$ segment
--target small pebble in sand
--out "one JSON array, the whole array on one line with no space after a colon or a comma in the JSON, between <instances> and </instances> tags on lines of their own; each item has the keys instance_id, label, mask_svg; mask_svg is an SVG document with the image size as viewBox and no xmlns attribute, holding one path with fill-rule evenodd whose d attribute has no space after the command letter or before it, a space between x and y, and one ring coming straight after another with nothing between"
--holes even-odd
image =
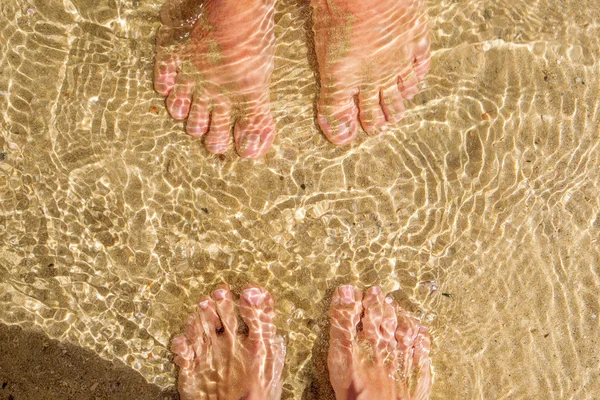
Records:
<instances>
[{"instance_id":1,"label":"small pebble in sand","mask_svg":"<svg viewBox=\"0 0 600 400\"><path fill-rule=\"evenodd\" d=\"M430 290L430 292L434 292L438 290L438 289L437 285L435 281L431 280L432 281L423 281L419 283L419 285L428 287Z\"/></svg>"}]
</instances>

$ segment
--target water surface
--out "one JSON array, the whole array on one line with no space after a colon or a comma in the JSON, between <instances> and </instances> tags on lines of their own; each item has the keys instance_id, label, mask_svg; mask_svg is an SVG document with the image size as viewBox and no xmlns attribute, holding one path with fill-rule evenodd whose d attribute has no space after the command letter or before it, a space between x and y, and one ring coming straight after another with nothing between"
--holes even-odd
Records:
<instances>
[{"instance_id":1,"label":"water surface","mask_svg":"<svg viewBox=\"0 0 600 400\"><path fill-rule=\"evenodd\" d=\"M200 296L224 280L237 289L249 281L261 283L274 293L280 312L279 326L288 343L285 398L329 398L324 365L328 325L325 315L332 289L340 283L379 284L424 321L434 335L435 399L593 399L600 386L598 362L600 264L599 75L600 5L594 1L429 1L433 42L432 70L420 94L411 102L406 118L381 139L362 139L350 148L334 148L319 134L314 120L315 70L310 41L310 12L305 1L280 0L276 12L277 57L272 90L273 107L279 134L273 149L262 162L241 161L233 152L222 158L207 154L200 142L184 134L182 124L170 120L161 97L152 90L153 39L162 0L10 0L0 3L0 291L0 322L41 329L50 337L78 344L109 360L121 360L152 382L167 388L176 382L167 347Z\"/></svg>"}]
</instances>

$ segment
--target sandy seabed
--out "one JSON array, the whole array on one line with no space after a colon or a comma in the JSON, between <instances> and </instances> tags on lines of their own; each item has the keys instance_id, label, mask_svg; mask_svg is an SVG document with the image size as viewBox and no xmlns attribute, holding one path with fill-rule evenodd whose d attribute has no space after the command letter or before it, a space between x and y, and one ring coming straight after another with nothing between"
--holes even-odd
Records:
<instances>
[{"instance_id":1,"label":"sandy seabed","mask_svg":"<svg viewBox=\"0 0 600 400\"><path fill-rule=\"evenodd\" d=\"M261 282L275 295L280 313L279 327L288 344L284 399L331 399L324 366L328 327L325 313L333 289L341 283L378 284L423 320L433 334L434 399L594 399L600 386L598 362L600 263L599 75L600 5L595 1L429 1L434 50L432 69L420 94L411 102L406 118L381 139L363 138L349 148L334 148L319 134L313 116L317 87L311 47L310 14L307 2L283 0L276 4L277 59L272 90L273 109L279 133L273 149L262 162L241 161L233 152L222 158L212 156L167 115L162 98L152 91L153 40L162 0L50 0L10 0L0 3L0 345L0 395L4 398L87 398L118 398L119 385L145 399L172 397L175 374L167 346L200 296L224 280L237 289L247 282ZM52 383L76 376L81 377L63 389ZM86 367L100 374L95 385ZM421 283L435 281L436 291Z\"/></svg>"}]
</instances>

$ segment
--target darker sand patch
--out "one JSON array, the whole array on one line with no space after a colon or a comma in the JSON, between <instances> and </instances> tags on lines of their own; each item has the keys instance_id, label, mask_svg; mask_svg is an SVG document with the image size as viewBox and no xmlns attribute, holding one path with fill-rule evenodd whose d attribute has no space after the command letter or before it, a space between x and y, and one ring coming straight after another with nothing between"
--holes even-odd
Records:
<instances>
[{"instance_id":1,"label":"darker sand patch","mask_svg":"<svg viewBox=\"0 0 600 400\"><path fill-rule=\"evenodd\" d=\"M0 324L0 400L54 399L52 400L71 399L83 400L87 399L102 400L106 399L167 400L180 399L174 391L163 392L158 386L147 383L140 374L120 362L109 362L99 357L94 353L76 346L50 339L41 332L25 330L20 327Z\"/></svg>"}]
</instances>

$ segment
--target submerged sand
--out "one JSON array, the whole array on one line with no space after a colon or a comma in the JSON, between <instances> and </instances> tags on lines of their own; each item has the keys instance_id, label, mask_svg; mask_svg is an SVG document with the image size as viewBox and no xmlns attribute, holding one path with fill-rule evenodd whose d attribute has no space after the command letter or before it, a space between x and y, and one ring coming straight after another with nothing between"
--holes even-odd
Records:
<instances>
[{"instance_id":1,"label":"submerged sand","mask_svg":"<svg viewBox=\"0 0 600 400\"><path fill-rule=\"evenodd\" d=\"M593 399L600 386L598 362L600 263L599 72L600 5L594 1L429 1L433 40L433 66L422 92L412 101L406 118L381 139L363 139L349 148L333 148L319 133L314 122L315 68L311 53L309 8L305 1L283 0L277 3L277 55L272 97L279 136L267 159L257 162L211 156L165 113L163 99L152 91L153 37L162 0L51 0L7 0L0 5L0 320L3 332L26 349L0 353L0 386L8 375L17 386L20 364L26 377L29 365L45 366L44 353L28 343L53 339L89 352L82 364L57 370L66 377L100 357L130 370L127 380L134 386L139 374L157 388L174 391L175 375L167 346L198 298L224 280L237 289L250 280L265 285L277 300L281 314L278 324L289 345L284 399L330 399L324 364L328 326L325 314L332 289L341 283L379 284L424 320L433 334L434 399ZM53 389L52 399L71 398L67 390ZM44 335L19 340L33 327ZM7 384L0 395L20 400ZM37 386L46 388L55 381L43 376Z\"/></svg>"}]
</instances>

